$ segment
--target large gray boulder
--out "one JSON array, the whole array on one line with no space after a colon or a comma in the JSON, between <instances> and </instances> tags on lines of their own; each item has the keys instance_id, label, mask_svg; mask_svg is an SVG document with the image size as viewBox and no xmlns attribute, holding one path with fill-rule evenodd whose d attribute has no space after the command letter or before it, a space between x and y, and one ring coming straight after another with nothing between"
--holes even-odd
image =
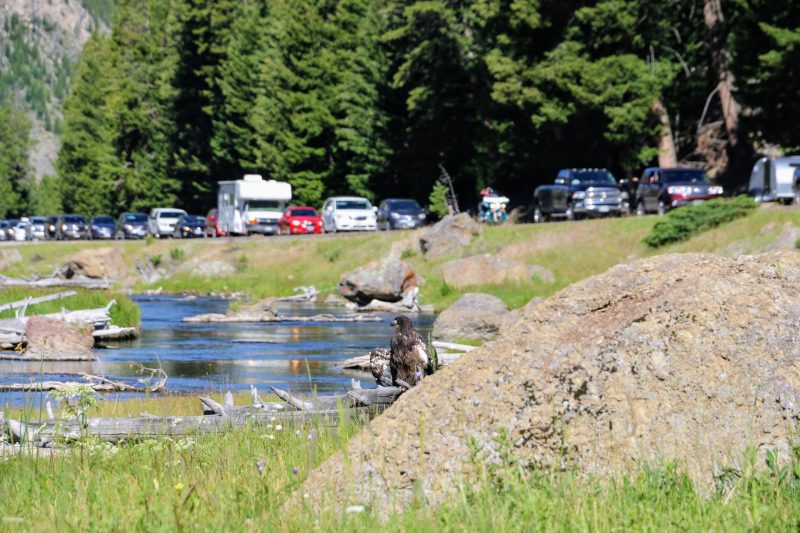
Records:
<instances>
[{"instance_id":1,"label":"large gray boulder","mask_svg":"<svg viewBox=\"0 0 800 533\"><path fill-rule=\"evenodd\" d=\"M486 341L495 337L503 325L509 310L504 302L493 295L478 293L467 293L462 296L447 309L438 315L433 325L433 336L435 340L452 341L466 340L479 341Z\"/></svg>"},{"instance_id":2,"label":"large gray boulder","mask_svg":"<svg viewBox=\"0 0 800 533\"><path fill-rule=\"evenodd\" d=\"M454 216L446 216L440 221L434 225L424 234L420 238L420 247L425 256L431 258L441 257L457 253L472 242L472 240L482 232L483 228L466 213L462 213Z\"/></svg>"},{"instance_id":3,"label":"large gray boulder","mask_svg":"<svg viewBox=\"0 0 800 533\"><path fill-rule=\"evenodd\" d=\"M500 337L428 377L350 440L344 457L338 453L309 474L296 499L306 505L370 505L403 508L423 494L428 505L446 501L483 471L474 461L513 463L498 454L498 434L504 433L514 465L575 472L590 476L616 476L671 460L704 492L713 490L721 474L747 466L751 452L757 455L752 464L765 469L765 454L775 452L777 465L791 464L800 416L800 358L797 333L800 328L800 255L794 250L732 259L710 254L663 255L619 266L574 285L533 307Z\"/></svg>"},{"instance_id":4,"label":"large gray boulder","mask_svg":"<svg viewBox=\"0 0 800 533\"><path fill-rule=\"evenodd\" d=\"M32 316L27 321L25 328L25 334L27 341L26 356L36 359L53 360L80 360L91 361L95 359L92 350L94 342L92 333L93 329L91 325L78 326L59 320L38 316Z\"/></svg>"},{"instance_id":5,"label":"large gray boulder","mask_svg":"<svg viewBox=\"0 0 800 533\"><path fill-rule=\"evenodd\" d=\"M405 262L394 260L386 261L373 261L343 275L337 287L337 291L345 298L361 306L367 305L374 300L388 302L397 302L403 299L406 292L418 285L418 278L412 266Z\"/></svg>"}]
</instances>

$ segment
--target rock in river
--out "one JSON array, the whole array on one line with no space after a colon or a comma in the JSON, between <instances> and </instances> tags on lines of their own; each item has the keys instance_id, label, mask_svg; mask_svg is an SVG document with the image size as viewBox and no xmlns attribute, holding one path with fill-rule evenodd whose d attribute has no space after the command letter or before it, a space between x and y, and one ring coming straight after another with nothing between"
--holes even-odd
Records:
<instances>
[{"instance_id":1,"label":"rock in river","mask_svg":"<svg viewBox=\"0 0 800 533\"><path fill-rule=\"evenodd\" d=\"M405 262L394 260L374 261L367 264L343 275L337 287L337 291L345 298L359 305L367 305L373 300L388 302L397 302L403 299L406 292L417 286L418 282L417 276L412 266Z\"/></svg>"}]
</instances>

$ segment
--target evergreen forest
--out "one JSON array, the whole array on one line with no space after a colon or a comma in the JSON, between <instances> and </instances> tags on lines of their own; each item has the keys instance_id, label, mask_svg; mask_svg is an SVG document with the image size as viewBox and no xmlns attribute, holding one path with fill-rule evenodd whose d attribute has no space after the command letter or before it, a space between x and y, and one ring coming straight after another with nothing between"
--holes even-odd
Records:
<instances>
[{"instance_id":1,"label":"evergreen forest","mask_svg":"<svg viewBox=\"0 0 800 533\"><path fill-rule=\"evenodd\" d=\"M111 32L97 32L86 44L79 62L70 68L71 84L64 106L57 174L38 187L25 178L26 121L9 103L0 108L0 178L0 210L11 215L48 206L89 215L174 205L202 213L215 204L216 182L252 172L292 183L296 203L319 206L328 194L359 194L374 200L395 196L414 197L425 204L443 165L451 175L461 202L469 205L482 187L493 186L524 205L537 184L550 182L560 167L607 167L619 178L636 174L649 164L703 166L732 194L745 186L754 159L760 154L790 153L800 147L800 11L793 0L168 0L119 0L97 3L111 20Z\"/></svg>"}]
</instances>

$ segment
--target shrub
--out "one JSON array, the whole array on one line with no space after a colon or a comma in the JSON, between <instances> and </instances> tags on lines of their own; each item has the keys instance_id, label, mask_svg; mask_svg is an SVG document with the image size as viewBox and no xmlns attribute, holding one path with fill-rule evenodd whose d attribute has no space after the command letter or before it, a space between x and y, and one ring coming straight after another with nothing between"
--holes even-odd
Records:
<instances>
[{"instance_id":1,"label":"shrub","mask_svg":"<svg viewBox=\"0 0 800 533\"><path fill-rule=\"evenodd\" d=\"M149 234L145 236L144 241L146 246L149 246L153 244L156 240L152 235Z\"/></svg>"},{"instance_id":2,"label":"shrub","mask_svg":"<svg viewBox=\"0 0 800 533\"><path fill-rule=\"evenodd\" d=\"M740 196L732 200L722 199L715 199L701 204L686 206L670 212L655 224L649 234L643 239L644 243L653 248L688 239L692 236L738 218L745 216L755 208L756 204L752 198L745 196Z\"/></svg>"},{"instance_id":3,"label":"shrub","mask_svg":"<svg viewBox=\"0 0 800 533\"><path fill-rule=\"evenodd\" d=\"M247 270L249 262L248 257L244 254L242 254L237 257L235 268L237 273L241 273Z\"/></svg>"},{"instance_id":4,"label":"shrub","mask_svg":"<svg viewBox=\"0 0 800 533\"><path fill-rule=\"evenodd\" d=\"M438 218L442 218L448 214L447 202L446 197L447 199L448 188L437 180L429 196L429 202L428 211L436 217Z\"/></svg>"},{"instance_id":5,"label":"shrub","mask_svg":"<svg viewBox=\"0 0 800 533\"><path fill-rule=\"evenodd\" d=\"M185 256L185 250L182 248L172 248L170 251L170 255L171 259L175 261L179 261L183 259Z\"/></svg>"},{"instance_id":6,"label":"shrub","mask_svg":"<svg viewBox=\"0 0 800 533\"><path fill-rule=\"evenodd\" d=\"M157 254L149 257L150 262L154 268L157 268L162 264L163 260L161 255Z\"/></svg>"}]
</instances>

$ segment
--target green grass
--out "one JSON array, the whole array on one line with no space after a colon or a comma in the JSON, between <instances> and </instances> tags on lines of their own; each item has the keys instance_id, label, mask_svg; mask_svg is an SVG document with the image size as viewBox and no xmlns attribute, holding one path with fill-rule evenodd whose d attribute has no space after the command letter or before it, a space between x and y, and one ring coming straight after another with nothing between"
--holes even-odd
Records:
<instances>
[{"instance_id":1,"label":"green grass","mask_svg":"<svg viewBox=\"0 0 800 533\"><path fill-rule=\"evenodd\" d=\"M762 251L778 234L786 223L795 224L798 218L797 210L764 208L748 210L748 215L692 236L686 240L652 249L642 242L655 225L670 218L653 216L542 224L490 226L464 250L452 256L433 260L412 249L400 253L401 257L412 265L425 281L421 288L420 301L442 310L466 292L487 292L501 298L512 308L522 307L535 296L548 296L573 283L602 272L615 265L661 253L684 252L715 252L727 255ZM257 237L237 239L211 239L184 241L162 240L127 242L37 244L17 247L24 260L9 267L7 275L27 275L33 273L49 273L67 257L82 247L120 246L131 273L125 283L136 291L160 287L166 292L205 294L213 292L239 292L250 298L290 295L298 285L314 285L324 294L333 293L342 274L370 261L386 257L393 243L402 240L414 241L420 234L398 231L290 239L276 239ZM482 252L548 268L554 275L555 283L547 283L534 277L518 284L481 285L458 289L444 285L441 272L442 264L449 260ZM134 261L156 256L162 258L158 270L166 276L149 286L135 276ZM202 276L192 272L199 266L217 261L227 262L232 273Z\"/></svg>"},{"instance_id":2,"label":"green grass","mask_svg":"<svg viewBox=\"0 0 800 533\"><path fill-rule=\"evenodd\" d=\"M593 479L570 472L550 472L525 468L508 459L505 464L490 466L474 461L475 479L455 487L456 494L438 506L427 505L422 498L398 515L366 503L364 513L348 514L341 508L327 507L318 512L305 507L297 490L309 471L336 452L346 450L348 439L360 429L354 421L337 428L322 428L313 423L295 427L250 426L208 435L125 444L117 447L87 443L60 457L51 457L40 450L40 457L12 456L0 461L0 525L15 530L138 531L372 531L546 531L796 531L800 518L800 463L767 466L756 462L754 453L746 457L743 470L733 473L709 492L699 492L674 463L655 468L642 466L635 472L621 472L609 479ZM293 505L284 507L291 496Z\"/></svg>"},{"instance_id":3,"label":"green grass","mask_svg":"<svg viewBox=\"0 0 800 533\"><path fill-rule=\"evenodd\" d=\"M26 315L54 313L59 312L63 309L70 310L76 310L105 307L112 298L116 301L110 312L113 324L125 327L133 326L138 327L140 323L140 311L138 306L124 294L108 291L77 289L77 295L59 300L51 301L33 305L28 308ZM64 289L33 289L17 287L0 289L0 304L21 300L29 296L35 297L42 296L64 291ZM0 313L0 318L9 318L15 316L15 310L8 310Z\"/></svg>"}]
</instances>

